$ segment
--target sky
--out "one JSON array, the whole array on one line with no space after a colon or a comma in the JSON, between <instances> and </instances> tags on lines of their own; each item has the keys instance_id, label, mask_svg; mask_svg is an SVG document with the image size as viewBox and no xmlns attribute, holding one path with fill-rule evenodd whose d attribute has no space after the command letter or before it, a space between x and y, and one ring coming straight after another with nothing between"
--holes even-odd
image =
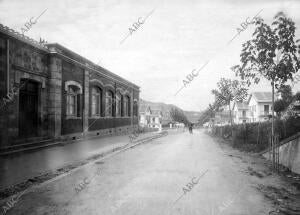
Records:
<instances>
[{"instance_id":1,"label":"sky","mask_svg":"<svg viewBox=\"0 0 300 215\"><path fill-rule=\"evenodd\" d=\"M259 16L269 24L278 11L282 11L296 23L296 38L300 39L300 1L276 0L230 0L226 1L216 0L89 0L82 1L68 0L0 0L0 23L20 32L25 23L36 18L42 13L43 14L25 35L35 39L43 38L50 43L58 43L116 74L140 86L140 97L145 100L173 104L185 110L201 111L205 109L214 99L211 90L216 88L220 78L236 78L230 68L239 63L242 44L251 38L254 29L251 25L233 39L232 43L227 44L237 33L237 29L249 17L250 19L260 12ZM263 79L258 85L251 86L250 91L271 91L271 85ZM208 61L206 65L192 81L184 87L183 80L187 80L187 76L195 69L199 69ZM294 86L293 92L300 90L300 82ZM138 25L132 26L138 21L143 24Z\"/></svg>"}]
</instances>

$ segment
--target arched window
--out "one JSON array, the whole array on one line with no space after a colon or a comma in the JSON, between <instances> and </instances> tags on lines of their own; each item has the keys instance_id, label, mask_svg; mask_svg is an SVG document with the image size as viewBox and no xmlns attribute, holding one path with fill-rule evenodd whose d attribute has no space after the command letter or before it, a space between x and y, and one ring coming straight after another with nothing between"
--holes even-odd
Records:
<instances>
[{"instance_id":1,"label":"arched window","mask_svg":"<svg viewBox=\"0 0 300 215\"><path fill-rule=\"evenodd\" d=\"M113 116L113 106L114 108L113 99L113 93L111 91L107 91L106 94L106 116L111 117Z\"/></svg>"},{"instance_id":2,"label":"arched window","mask_svg":"<svg viewBox=\"0 0 300 215\"><path fill-rule=\"evenodd\" d=\"M93 87L91 93L91 115L95 117L99 117L101 116L101 112L102 90L98 87Z\"/></svg>"},{"instance_id":3,"label":"arched window","mask_svg":"<svg viewBox=\"0 0 300 215\"><path fill-rule=\"evenodd\" d=\"M121 111L122 107L122 104L121 95L122 94L118 93L116 95L116 116L119 117L121 116L122 109Z\"/></svg>"},{"instance_id":4,"label":"arched window","mask_svg":"<svg viewBox=\"0 0 300 215\"><path fill-rule=\"evenodd\" d=\"M67 116L78 117L80 117L80 90L77 86L71 85L69 85L67 89Z\"/></svg>"},{"instance_id":5,"label":"arched window","mask_svg":"<svg viewBox=\"0 0 300 215\"><path fill-rule=\"evenodd\" d=\"M128 117L129 115L130 117L130 100L129 96L125 96L124 99L124 105L123 103L124 109L124 116Z\"/></svg>"}]
</instances>

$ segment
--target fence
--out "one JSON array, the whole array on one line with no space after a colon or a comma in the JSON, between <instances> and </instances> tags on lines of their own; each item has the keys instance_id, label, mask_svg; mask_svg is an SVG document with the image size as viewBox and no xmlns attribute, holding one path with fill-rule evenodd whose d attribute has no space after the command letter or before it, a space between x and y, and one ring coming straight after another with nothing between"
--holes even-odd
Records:
<instances>
[{"instance_id":1,"label":"fence","mask_svg":"<svg viewBox=\"0 0 300 215\"><path fill-rule=\"evenodd\" d=\"M232 136L231 133L231 129L230 125L215 127L212 128L212 134L226 139L231 138L234 147L238 147L242 146L246 151L248 146L248 148L255 152L259 152L265 150L269 147L275 147L275 140L279 142L280 141L295 134L300 131L300 117L291 117L285 120L275 120L275 134L277 135L272 144L272 140L270 143L271 127L271 121L251 123L247 123L243 124L233 125L232 130Z\"/></svg>"}]
</instances>

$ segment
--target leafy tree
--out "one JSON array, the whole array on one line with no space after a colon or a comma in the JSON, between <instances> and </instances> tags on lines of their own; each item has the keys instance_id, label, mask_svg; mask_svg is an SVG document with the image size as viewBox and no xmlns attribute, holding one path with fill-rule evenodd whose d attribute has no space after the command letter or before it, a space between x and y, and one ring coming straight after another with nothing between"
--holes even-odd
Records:
<instances>
[{"instance_id":1,"label":"leafy tree","mask_svg":"<svg viewBox=\"0 0 300 215\"><path fill-rule=\"evenodd\" d=\"M300 101L300 92L298 92L293 96L293 100L296 101Z\"/></svg>"},{"instance_id":2,"label":"leafy tree","mask_svg":"<svg viewBox=\"0 0 300 215\"><path fill-rule=\"evenodd\" d=\"M199 123L203 124L208 121L209 121L209 119L214 117L216 112L220 109L219 108L218 104L214 103L213 104L209 104L209 106L201 115L198 121L199 121Z\"/></svg>"},{"instance_id":3,"label":"leafy tree","mask_svg":"<svg viewBox=\"0 0 300 215\"><path fill-rule=\"evenodd\" d=\"M190 124L190 123L182 110L180 110L177 108L172 108L170 111L170 115L173 121L180 122L180 123L184 123L185 125Z\"/></svg>"},{"instance_id":4,"label":"leafy tree","mask_svg":"<svg viewBox=\"0 0 300 215\"><path fill-rule=\"evenodd\" d=\"M244 87L242 83L241 84L238 80L234 80L222 78L221 79L217 84L218 88L218 90L215 89L211 91L213 92L211 93L215 95L215 102L220 106L228 106L228 107L230 115L231 128L232 126L232 117L231 110L232 112L231 104L233 101L237 101L241 102L246 98L248 89Z\"/></svg>"},{"instance_id":5,"label":"leafy tree","mask_svg":"<svg viewBox=\"0 0 300 215\"><path fill-rule=\"evenodd\" d=\"M237 76L240 76L242 80L245 80L249 87L253 83L257 84L262 77L270 81L272 88L272 103L274 108L274 87L278 88L283 84L289 80L293 80L293 75L299 70L300 66L299 56L300 52L300 45L298 44L299 40L294 41L295 33L295 23L282 12L280 12L275 16L271 26L265 23L263 19L259 18L255 19L255 25L256 27L251 39L243 44L242 52L240 56L241 65L237 65L232 68L235 72ZM274 137L274 111L272 111L272 137Z\"/></svg>"},{"instance_id":6,"label":"leafy tree","mask_svg":"<svg viewBox=\"0 0 300 215\"><path fill-rule=\"evenodd\" d=\"M274 110L279 117L279 118L281 117L281 113L287 108L288 104L285 100L281 99L277 100L274 102Z\"/></svg>"},{"instance_id":7,"label":"leafy tree","mask_svg":"<svg viewBox=\"0 0 300 215\"><path fill-rule=\"evenodd\" d=\"M293 99L293 95L292 91L291 86L287 85L283 85L278 89L278 93L280 93L283 101L285 101L288 106L292 101Z\"/></svg>"}]
</instances>

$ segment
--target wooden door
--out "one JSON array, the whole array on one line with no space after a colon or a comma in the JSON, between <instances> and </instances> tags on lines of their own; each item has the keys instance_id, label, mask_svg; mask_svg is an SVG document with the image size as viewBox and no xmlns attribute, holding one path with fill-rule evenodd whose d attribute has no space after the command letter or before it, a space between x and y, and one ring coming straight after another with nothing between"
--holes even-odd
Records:
<instances>
[{"instance_id":1,"label":"wooden door","mask_svg":"<svg viewBox=\"0 0 300 215\"><path fill-rule=\"evenodd\" d=\"M19 97L19 136L25 138L38 136L38 130L37 132L38 126L38 86L39 86L37 82L26 80L25 82L21 82L20 85L21 86Z\"/></svg>"}]
</instances>

